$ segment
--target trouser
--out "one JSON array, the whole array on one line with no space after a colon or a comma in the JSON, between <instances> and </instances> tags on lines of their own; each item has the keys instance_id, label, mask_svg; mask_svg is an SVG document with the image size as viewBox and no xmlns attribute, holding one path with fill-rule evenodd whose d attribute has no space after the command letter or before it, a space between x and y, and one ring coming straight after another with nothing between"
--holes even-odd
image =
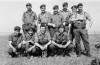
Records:
<instances>
[{"instance_id":1,"label":"trouser","mask_svg":"<svg viewBox=\"0 0 100 65\"><path fill-rule=\"evenodd\" d=\"M16 48L16 52L13 52L13 49L11 48L8 49L8 54L12 56L10 57L17 57L19 55L20 49L21 48L16 47L15 50Z\"/></svg>"},{"instance_id":2,"label":"trouser","mask_svg":"<svg viewBox=\"0 0 100 65\"><path fill-rule=\"evenodd\" d=\"M75 38L74 33L74 27L72 25L70 29L69 39L73 42L74 36Z\"/></svg>"},{"instance_id":3,"label":"trouser","mask_svg":"<svg viewBox=\"0 0 100 65\"><path fill-rule=\"evenodd\" d=\"M53 44L50 44L47 49L47 52L48 56L61 55L67 55L71 52L73 48L72 45L69 45L65 48L61 48Z\"/></svg>"},{"instance_id":4,"label":"trouser","mask_svg":"<svg viewBox=\"0 0 100 65\"><path fill-rule=\"evenodd\" d=\"M80 55L82 51L80 42L82 38L83 43L86 53L88 53L89 55L90 51L89 42L88 37L88 33L86 29L74 29L75 39L76 48L76 52L79 56Z\"/></svg>"},{"instance_id":5,"label":"trouser","mask_svg":"<svg viewBox=\"0 0 100 65\"><path fill-rule=\"evenodd\" d=\"M47 55L49 56L53 56L57 54L57 51L58 47L56 45L52 44L50 44L47 49Z\"/></svg>"}]
</instances>

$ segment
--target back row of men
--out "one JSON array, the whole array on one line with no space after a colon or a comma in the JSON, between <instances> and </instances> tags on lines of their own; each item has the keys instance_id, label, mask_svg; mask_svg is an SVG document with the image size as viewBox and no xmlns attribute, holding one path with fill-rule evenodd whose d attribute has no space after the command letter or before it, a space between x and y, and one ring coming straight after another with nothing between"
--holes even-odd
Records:
<instances>
[{"instance_id":1,"label":"back row of men","mask_svg":"<svg viewBox=\"0 0 100 65\"><path fill-rule=\"evenodd\" d=\"M47 56L52 56L58 54L56 55L61 55L65 56L66 55L70 55L69 52L71 51L75 51L77 55L77 56L81 56L82 52L83 53L87 56L91 56L90 51L89 43L88 38L88 33L86 28L86 24L87 20L90 21L89 27L90 26L91 28L92 23L91 18L87 12L83 11L83 4L81 3L77 4L79 5L74 5L71 7L72 11L71 13L68 9L68 4L69 3L65 2L63 4L63 8L60 12L58 4L53 7L53 14L50 14L52 13L46 11L46 5L44 4L43 3L40 7L41 12L37 18L37 16L35 12L30 8L32 8L32 4L31 3L27 3L26 6L27 10L23 15L23 24L22 26L23 34L20 33L20 27L18 26L17 25L14 29L15 32L9 36L9 44L10 48L8 52L12 57L15 56L23 54L26 54L28 56L35 55L39 55L43 54L42 52L46 50L47 52L46 51ZM85 50L83 50L82 51L80 42L82 38L82 40L84 45ZM75 46L73 43L73 39L75 39ZM39 26L40 23L40 28Z\"/></svg>"}]
</instances>

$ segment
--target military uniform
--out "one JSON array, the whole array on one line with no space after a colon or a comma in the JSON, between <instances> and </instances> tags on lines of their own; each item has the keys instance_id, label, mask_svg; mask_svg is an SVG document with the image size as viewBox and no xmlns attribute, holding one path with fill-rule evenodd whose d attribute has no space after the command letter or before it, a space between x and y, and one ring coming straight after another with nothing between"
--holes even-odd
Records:
<instances>
[{"instance_id":1,"label":"military uniform","mask_svg":"<svg viewBox=\"0 0 100 65\"><path fill-rule=\"evenodd\" d=\"M67 33L69 29L68 24L69 26L69 21L71 14L72 13L68 10L64 11L65 10L61 10L61 13L63 16L65 24L65 30Z\"/></svg>"},{"instance_id":2,"label":"military uniform","mask_svg":"<svg viewBox=\"0 0 100 65\"><path fill-rule=\"evenodd\" d=\"M35 12L31 11L27 11L25 12L24 12L23 16L22 20L23 18L23 22L22 29L23 27L23 32L26 33L30 26L35 25L35 21L37 20L37 16Z\"/></svg>"},{"instance_id":3,"label":"military uniform","mask_svg":"<svg viewBox=\"0 0 100 65\"><path fill-rule=\"evenodd\" d=\"M26 51L25 52L31 47L34 46L35 40L35 38L36 34L30 35L27 33L28 34L23 34L23 41L27 41L25 42L29 41L33 41L31 42L29 42L21 45L22 50L23 48L22 52ZM32 55L36 52L34 47L32 50L31 48L31 50L27 52L27 54Z\"/></svg>"},{"instance_id":4,"label":"military uniform","mask_svg":"<svg viewBox=\"0 0 100 65\"><path fill-rule=\"evenodd\" d=\"M50 13L46 11L45 13L40 13L38 17L38 19L39 23L43 23L47 24L51 22L51 14Z\"/></svg>"},{"instance_id":5,"label":"military uniform","mask_svg":"<svg viewBox=\"0 0 100 65\"><path fill-rule=\"evenodd\" d=\"M73 22L77 20L77 13L73 12L72 11L69 21L71 22L69 22L71 25L69 38L72 42L74 38L74 31L73 33L74 27L74 23Z\"/></svg>"},{"instance_id":6,"label":"military uniform","mask_svg":"<svg viewBox=\"0 0 100 65\"><path fill-rule=\"evenodd\" d=\"M75 36L76 50L78 55L82 54L81 53L81 47L80 42L82 38L82 40L84 45L85 51L87 54L90 54L90 50L88 37L88 33L86 29L86 22L87 20L91 20L91 17L85 12L81 12L83 13L77 14L77 19L74 23L74 28L75 26L74 32Z\"/></svg>"},{"instance_id":7,"label":"military uniform","mask_svg":"<svg viewBox=\"0 0 100 65\"><path fill-rule=\"evenodd\" d=\"M36 42L40 45L43 46L47 44L51 39L49 32L47 30L45 33L41 33L41 31L37 33L35 41ZM36 51L38 55L41 55L43 50L37 46L36 45L36 50L38 51Z\"/></svg>"},{"instance_id":8,"label":"military uniform","mask_svg":"<svg viewBox=\"0 0 100 65\"><path fill-rule=\"evenodd\" d=\"M51 23L55 24L55 27L50 29L50 33L51 37L53 37L55 32L59 31L58 30L58 27L61 25L63 25L64 19L61 13L59 11L57 14L53 14L52 17L52 22Z\"/></svg>"},{"instance_id":9,"label":"military uniform","mask_svg":"<svg viewBox=\"0 0 100 65\"><path fill-rule=\"evenodd\" d=\"M23 38L21 33L20 32L17 36L15 33L12 33L9 37L9 41L12 41L11 45L16 49L16 52L20 52L19 48L18 47L19 43L23 42L22 41L22 37ZM15 56L16 55L15 51L14 53L12 48L9 48L8 52L11 56Z\"/></svg>"}]
</instances>

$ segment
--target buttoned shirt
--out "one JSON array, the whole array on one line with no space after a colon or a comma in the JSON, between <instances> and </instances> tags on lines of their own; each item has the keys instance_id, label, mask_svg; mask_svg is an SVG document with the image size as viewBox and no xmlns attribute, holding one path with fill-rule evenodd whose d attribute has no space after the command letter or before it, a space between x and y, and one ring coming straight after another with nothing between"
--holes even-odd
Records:
<instances>
[{"instance_id":1,"label":"buttoned shirt","mask_svg":"<svg viewBox=\"0 0 100 65\"><path fill-rule=\"evenodd\" d=\"M51 13L50 13L46 11L45 13L40 13L38 16L38 21L41 23L46 23L46 24L51 22Z\"/></svg>"},{"instance_id":2,"label":"buttoned shirt","mask_svg":"<svg viewBox=\"0 0 100 65\"><path fill-rule=\"evenodd\" d=\"M26 24L28 23L35 24L35 20L37 20L37 16L35 12L31 11L28 11L24 12L23 16L22 20L23 18L23 23Z\"/></svg>"}]
</instances>

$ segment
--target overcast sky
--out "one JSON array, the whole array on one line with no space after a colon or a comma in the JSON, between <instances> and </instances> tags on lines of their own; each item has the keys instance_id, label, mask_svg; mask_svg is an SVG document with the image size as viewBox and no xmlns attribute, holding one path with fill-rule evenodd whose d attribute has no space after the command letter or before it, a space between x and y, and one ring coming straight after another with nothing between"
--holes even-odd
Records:
<instances>
[{"instance_id":1,"label":"overcast sky","mask_svg":"<svg viewBox=\"0 0 100 65\"><path fill-rule=\"evenodd\" d=\"M14 32L13 31L14 26L19 25L17 26L21 26L22 24L22 16L23 12L27 11L26 10L26 7L25 6L27 2L28 2L32 3L33 9L32 7L33 11L34 11L38 14L37 15L40 13L40 9L39 8L41 4L46 4L47 6L47 11L53 12L52 11L52 7L57 4L58 5L60 6L60 9L62 9L62 3L64 2L68 2L69 4L69 10L71 6L78 3L82 2L84 5L84 10L88 12L92 17L94 19L92 19L94 23L92 27L89 31L90 32L95 32L93 31L100 32L100 20L99 22L100 16L100 1L98 0L69 0L71 1L65 0L31 0L33 1L29 0L25 1L27 0L0 0L0 34L6 34L10 32Z\"/></svg>"}]
</instances>

